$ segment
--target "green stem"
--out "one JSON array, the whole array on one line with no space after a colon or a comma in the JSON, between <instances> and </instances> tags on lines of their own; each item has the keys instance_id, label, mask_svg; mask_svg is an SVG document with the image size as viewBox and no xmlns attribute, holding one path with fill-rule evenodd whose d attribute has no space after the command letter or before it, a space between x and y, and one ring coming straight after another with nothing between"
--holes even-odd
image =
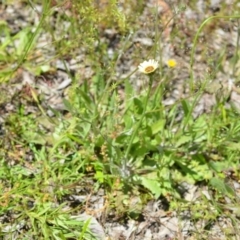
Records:
<instances>
[{"instance_id":1,"label":"green stem","mask_svg":"<svg viewBox=\"0 0 240 240\"><path fill-rule=\"evenodd\" d=\"M198 39L200 34L202 31L205 25L209 22L214 19L235 19L235 18L239 19L240 17L240 15L223 16L219 15L221 16L213 16L208 18L204 21L203 21L198 30L194 38L193 45L190 58L190 85L192 92L194 89L194 85L193 81L194 77L193 74L194 56Z\"/></svg>"},{"instance_id":2,"label":"green stem","mask_svg":"<svg viewBox=\"0 0 240 240\"><path fill-rule=\"evenodd\" d=\"M143 121L144 117L146 113L147 106L149 99L150 94L152 87L153 78L153 74L150 74L149 77L149 83L148 90L146 98L144 105L143 112L140 119L139 120L139 121L136 126L132 134L129 142L128 147L126 151L124 160L127 161L129 154L130 151L134 140L136 136L139 129L140 128Z\"/></svg>"}]
</instances>

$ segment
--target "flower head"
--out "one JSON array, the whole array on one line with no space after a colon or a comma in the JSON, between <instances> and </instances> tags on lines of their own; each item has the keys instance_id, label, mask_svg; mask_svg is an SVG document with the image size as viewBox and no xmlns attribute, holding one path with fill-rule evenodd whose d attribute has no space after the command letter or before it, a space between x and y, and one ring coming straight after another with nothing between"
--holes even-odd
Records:
<instances>
[{"instance_id":1,"label":"flower head","mask_svg":"<svg viewBox=\"0 0 240 240\"><path fill-rule=\"evenodd\" d=\"M168 67L173 68L175 68L177 64L176 60L172 59L169 59L167 62Z\"/></svg>"},{"instance_id":2,"label":"flower head","mask_svg":"<svg viewBox=\"0 0 240 240\"><path fill-rule=\"evenodd\" d=\"M145 61L141 63L138 67L139 71L145 74L150 74L154 72L158 67L158 61L151 59L146 61Z\"/></svg>"}]
</instances>

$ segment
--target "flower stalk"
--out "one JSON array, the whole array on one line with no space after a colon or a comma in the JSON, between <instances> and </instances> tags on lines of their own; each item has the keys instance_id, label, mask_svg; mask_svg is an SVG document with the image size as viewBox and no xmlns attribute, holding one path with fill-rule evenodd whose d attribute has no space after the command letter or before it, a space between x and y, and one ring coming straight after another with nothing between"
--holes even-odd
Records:
<instances>
[{"instance_id":1,"label":"flower stalk","mask_svg":"<svg viewBox=\"0 0 240 240\"><path fill-rule=\"evenodd\" d=\"M142 123L147 111L147 107L153 82L153 76L155 71L158 67L158 62L154 60L148 60L150 61L146 61L139 65L139 71L149 76L149 80L148 89L146 97L143 108L143 111L141 117L138 122L132 134L129 142L128 147L125 154L125 161L127 161L129 153L131 149L133 142Z\"/></svg>"}]
</instances>

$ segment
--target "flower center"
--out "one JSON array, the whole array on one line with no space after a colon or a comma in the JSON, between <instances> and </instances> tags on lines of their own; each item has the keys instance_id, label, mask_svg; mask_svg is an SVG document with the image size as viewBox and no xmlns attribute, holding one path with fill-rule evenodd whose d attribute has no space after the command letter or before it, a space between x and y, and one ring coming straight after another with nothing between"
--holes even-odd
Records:
<instances>
[{"instance_id":1,"label":"flower center","mask_svg":"<svg viewBox=\"0 0 240 240\"><path fill-rule=\"evenodd\" d=\"M153 66L149 66L145 68L145 72L148 73L154 71L154 67Z\"/></svg>"}]
</instances>

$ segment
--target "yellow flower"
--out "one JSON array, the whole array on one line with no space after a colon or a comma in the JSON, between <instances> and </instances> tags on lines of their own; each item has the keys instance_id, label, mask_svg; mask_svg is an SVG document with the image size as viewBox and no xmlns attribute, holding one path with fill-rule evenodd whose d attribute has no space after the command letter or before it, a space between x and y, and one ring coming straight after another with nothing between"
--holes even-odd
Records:
<instances>
[{"instance_id":1,"label":"yellow flower","mask_svg":"<svg viewBox=\"0 0 240 240\"><path fill-rule=\"evenodd\" d=\"M167 62L168 67L173 68L175 68L177 64L176 60L172 59L169 59Z\"/></svg>"},{"instance_id":2,"label":"yellow flower","mask_svg":"<svg viewBox=\"0 0 240 240\"><path fill-rule=\"evenodd\" d=\"M154 72L158 67L158 61L151 59L146 61L145 61L141 63L138 67L139 71L145 74L150 74Z\"/></svg>"}]
</instances>

